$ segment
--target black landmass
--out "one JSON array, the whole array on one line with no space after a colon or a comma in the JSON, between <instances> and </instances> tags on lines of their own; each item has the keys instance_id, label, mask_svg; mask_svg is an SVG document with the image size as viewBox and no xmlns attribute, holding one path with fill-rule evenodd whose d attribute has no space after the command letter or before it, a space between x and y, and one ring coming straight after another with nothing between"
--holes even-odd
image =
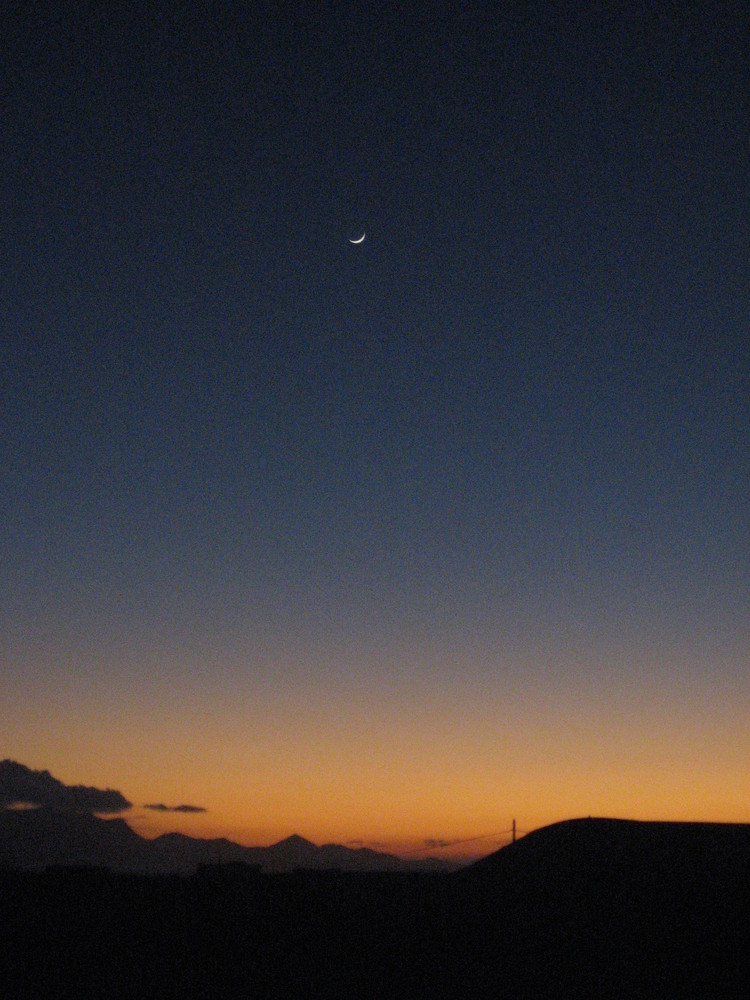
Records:
<instances>
[{"instance_id":1,"label":"black landmass","mask_svg":"<svg viewBox=\"0 0 750 1000\"><path fill-rule=\"evenodd\" d=\"M244 863L202 865L191 876L130 874L95 868L56 868L43 871L0 870L0 983L6 996L196 997L217 998L473 998L748 997L750 990L750 826L741 825L652 823L592 819L569 821L539 830L476 864L450 874L305 870L272 875Z\"/></svg>"},{"instance_id":2,"label":"black landmass","mask_svg":"<svg viewBox=\"0 0 750 1000\"><path fill-rule=\"evenodd\" d=\"M235 864L257 865L265 872L279 873L299 869L334 869L348 871L448 871L456 866L435 858L405 860L391 854L333 844L318 846L296 834L267 847L246 847L223 838L211 839L195 838L177 833L168 833L151 840L137 835L123 819L102 819L92 814L77 814L40 808L36 809L0 809L0 866L37 870L53 866L109 868L113 871L149 874L192 874L202 865Z\"/></svg>"}]
</instances>

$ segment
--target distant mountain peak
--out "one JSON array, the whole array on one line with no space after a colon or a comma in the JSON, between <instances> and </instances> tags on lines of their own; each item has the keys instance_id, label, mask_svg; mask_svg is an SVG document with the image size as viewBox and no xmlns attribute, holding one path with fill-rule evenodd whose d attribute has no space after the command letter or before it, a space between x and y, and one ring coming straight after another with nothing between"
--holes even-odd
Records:
<instances>
[{"instance_id":1,"label":"distant mountain peak","mask_svg":"<svg viewBox=\"0 0 750 1000\"><path fill-rule=\"evenodd\" d=\"M274 847L293 847L316 848L315 844L303 837L297 834L293 834L281 840L272 845Z\"/></svg>"},{"instance_id":2,"label":"distant mountain peak","mask_svg":"<svg viewBox=\"0 0 750 1000\"><path fill-rule=\"evenodd\" d=\"M298 869L335 869L352 871L371 870L384 871L424 869L425 865L366 850L355 850L339 845L318 846L296 833L268 847L246 847L225 839L200 839L176 832L165 833L150 841L135 833L124 819L103 819L87 814L58 813L49 809L20 810L0 809L0 866L40 869L50 865L100 866L122 871L190 873L205 865L246 864L260 867L266 872L289 872Z\"/></svg>"}]
</instances>

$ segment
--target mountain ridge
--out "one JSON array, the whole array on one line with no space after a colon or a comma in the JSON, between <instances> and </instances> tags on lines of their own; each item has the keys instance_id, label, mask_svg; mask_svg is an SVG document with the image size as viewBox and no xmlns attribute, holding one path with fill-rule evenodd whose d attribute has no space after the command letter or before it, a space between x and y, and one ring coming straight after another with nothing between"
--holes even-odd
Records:
<instances>
[{"instance_id":1,"label":"mountain ridge","mask_svg":"<svg viewBox=\"0 0 750 1000\"><path fill-rule=\"evenodd\" d=\"M391 854L333 844L318 845L296 834L264 847L243 846L225 838L202 839L177 832L164 833L152 840L140 836L121 818L103 819L91 814L73 814L46 808L32 809L0 809L0 867L41 870L47 867L104 867L117 871L151 874L189 874L206 865L243 864L255 866L265 873L289 872L295 869L398 872L421 871L444 872L453 870L456 866L438 859L405 860Z\"/></svg>"}]
</instances>

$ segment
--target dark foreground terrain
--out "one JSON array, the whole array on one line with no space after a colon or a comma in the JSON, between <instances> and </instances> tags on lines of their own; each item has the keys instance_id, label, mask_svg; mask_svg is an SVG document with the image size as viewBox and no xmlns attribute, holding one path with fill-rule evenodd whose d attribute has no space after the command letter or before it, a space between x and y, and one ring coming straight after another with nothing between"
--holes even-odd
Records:
<instances>
[{"instance_id":1,"label":"dark foreground terrain","mask_svg":"<svg viewBox=\"0 0 750 1000\"><path fill-rule=\"evenodd\" d=\"M10 997L254 998L637 997L750 997L750 830L747 826L637 823L609 820L579 820L544 828L473 866L453 874L297 872L272 876L243 865L205 867L192 877L117 874L95 869L0 872L0 995Z\"/></svg>"}]
</instances>

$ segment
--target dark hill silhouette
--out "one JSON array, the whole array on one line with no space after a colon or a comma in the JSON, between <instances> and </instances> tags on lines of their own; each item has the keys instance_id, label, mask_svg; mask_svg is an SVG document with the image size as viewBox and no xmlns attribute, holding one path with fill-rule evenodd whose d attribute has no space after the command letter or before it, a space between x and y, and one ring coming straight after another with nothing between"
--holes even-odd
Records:
<instances>
[{"instance_id":1,"label":"dark hill silhouette","mask_svg":"<svg viewBox=\"0 0 750 1000\"><path fill-rule=\"evenodd\" d=\"M456 906L465 921L477 913L475 931L464 929L471 939L482 941L475 965L490 977L501 954L507 974L544 993L551 977L568 984L571 995L600 996L624 995L673 996L722 995L722 985L735 984L750 971L744 943L750 920L750 825L632 821L609 819L578 819L540 829L449 877L457 889ZM479 924L493 930L482 934Z\"/></svg>"},{"instance_id":2,"label":"dark hill silhouette","mask_svg":"<svg viewBox=\"0 0 750 1000\"><path fill-rule=\"evenodd\" d=\"M140 837L121 819L102 819L90 814L63 813L44 808L36 809L0 809L0 866L29 869L41 869L49 866L102 867L125 872L190 874L202 865L245 864L258 866L265 872L283 872L298 869L337 869L349 871L449 871L451 866L438 860L403 860L393 855L329 844L319 847L301 837L294 835L268 847L246 847L222 838L214 839L193 838L179 833L168 833L151 840Z\"/></svg>"},{"instance_id":3,"label":"dark hill silhouette","mask_svg":"<svg viewBox=\"0 0 750 1000\"><path fill-rule=\"evenodd\" d=\"M726 857L750 850L750 824L641 821L591 817L564 821L538 829L519 840L475 862L464 870L465 876L498 874L519 864L528 866L531 861L537 869L541 864L552 864L557 871L567 865L594 865L601 866L625 865L637 858L668 863L672 861L683 865L689 862L704 864L709 858Z\"/></svg>"},{"instance_id":4,"label":"dark hill silhouette","mask_svg":"<svg viewBox=\"0 0 750 1000\"><path fill-rule=\"evenodd\" d=\"M537 920L540 906L554 908L557 900L594 899L604 894L611 900L614 893L640 894L645 898L659 891L681 892L696 884L717 887L750 874L750 825L677 822L646 822L612 819L589 818L566 821L540 829L469 866L455 876L464 882L483 886L512 900L521 914L531 905Z\"/></svg>"},{"instance_id":5,"label":"dark hill silhouette","mask_svg":"<svg viewBox=\"0 0 750 1000\"><path fill-rule=\"evenodd\" d=\"M204 859L193 877L179 878L65 867L37 871L0 869L0 980L8 996L205 996L271 998L409 997L413 1000L527 998L746 998L750 993L750 827L742 825L652 823L591 819L569 821L541 829L464 870L446 875L394 872L338 872L326 867L330 855L348 857L348 849L330 845L320 848L296 836L264 850L296 869L268 877L246 863L265 849L245 849L221 840L201 842ZM193 865L199 849L191 838L169 835L147 844L147 863ZM137 854L144 844L124 823L91 819L88 829ZM0 815L2 823L66 834L56 816ZM60 856L81 860L74 836ZM299 860L319 859L319 871L298 867Z\"/></svg>"}]
</instances>

